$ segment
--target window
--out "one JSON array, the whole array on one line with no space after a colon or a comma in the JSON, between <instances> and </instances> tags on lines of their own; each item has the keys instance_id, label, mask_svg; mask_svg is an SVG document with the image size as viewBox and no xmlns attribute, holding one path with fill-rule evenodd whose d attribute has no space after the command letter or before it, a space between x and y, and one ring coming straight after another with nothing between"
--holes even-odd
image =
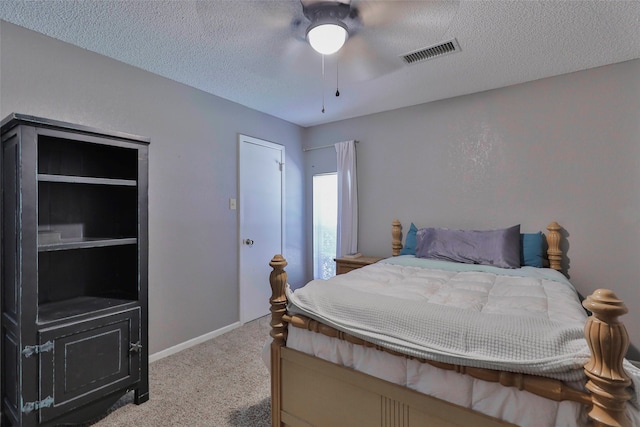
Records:
<instances>
[{"instance_id":1,"label":"window","mask_svg":"<svg viewBox=\"0 0 640 427\"><path fill-rule=\"evenodd\" d=\"M331 173L327 174L313 175L313 186L312 190L313 196L313 248L314 270L314 278L319 279L325 279L335 275L335 266L337 230L337 173Z\"/></svg>"}]
</instances>

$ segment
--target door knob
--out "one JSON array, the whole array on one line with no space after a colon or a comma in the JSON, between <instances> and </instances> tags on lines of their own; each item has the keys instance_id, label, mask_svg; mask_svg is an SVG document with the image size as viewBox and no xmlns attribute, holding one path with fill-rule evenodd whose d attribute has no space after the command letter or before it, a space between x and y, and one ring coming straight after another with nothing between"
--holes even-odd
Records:
<instances>
[{"instance_id":1,"label":"door knob","mask_svg":"<svg viewBox=\"0 0 640 427\"><path fill-rule=\"evenodd\" d=\"M249 246L253 246L254 242L252 239L245 239L244 242L245 245Z\"/></svg>"}]
</instances>

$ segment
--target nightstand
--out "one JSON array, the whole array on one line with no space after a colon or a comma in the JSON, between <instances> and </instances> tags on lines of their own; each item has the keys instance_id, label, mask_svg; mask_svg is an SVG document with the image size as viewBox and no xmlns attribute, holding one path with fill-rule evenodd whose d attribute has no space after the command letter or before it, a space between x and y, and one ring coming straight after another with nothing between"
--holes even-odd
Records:
<instances>
[{"instance_id":1,"label":"nightstand","mask_svg":"<svg viewBox=\"0 0 640 427\"><path fill-rule=\"evenodd\" d=\"M337 258L333 260L336 262L336 273L337 275L346 273L352 270L360 268L367 265L372 264L385 258L382 257L362 256L357 258Z\"/></svg>"}]
</instances>

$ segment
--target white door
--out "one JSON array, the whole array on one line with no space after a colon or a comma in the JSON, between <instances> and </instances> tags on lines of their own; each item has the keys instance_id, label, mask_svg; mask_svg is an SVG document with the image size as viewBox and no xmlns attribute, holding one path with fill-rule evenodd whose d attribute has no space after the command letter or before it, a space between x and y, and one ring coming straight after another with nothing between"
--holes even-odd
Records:
<instances>
[{"instance_id":1,"label":"white door","mask_svg":"<svg viewBox=\"0 0 640 427\"><path fill-rule=\"evenodd\" d=\"M265 315L269 314L269 300L271 293L269 278L271 270L269 263L274 255L283 253L283 195L284 173L284 146L246 136L240 134L239 141L239 201L240 245L239 255L240 305L240 322L245 323Z\"/></svg>"}]
</instances>

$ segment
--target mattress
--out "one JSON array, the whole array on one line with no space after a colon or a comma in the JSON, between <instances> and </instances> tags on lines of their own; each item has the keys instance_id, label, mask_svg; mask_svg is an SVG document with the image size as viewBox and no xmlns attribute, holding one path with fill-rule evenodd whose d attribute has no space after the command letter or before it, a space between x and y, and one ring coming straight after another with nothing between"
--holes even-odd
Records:
<instances>
[{"instance_id":1,"label":"mattress","mask_svg":"<svg viewBox=\"0 0 640 427\"><path fill-rule=\"evenodd\" d=\"M528 392L476 379L469 376L437 368L428 364L357 345L294 327L290 327L287 340L288 347L323 359L444 400L524 427L549 427L554 426L585 427L590 425L582 405L570 401L557 402L537 396Z\"/></svg>"}]
</instances>

